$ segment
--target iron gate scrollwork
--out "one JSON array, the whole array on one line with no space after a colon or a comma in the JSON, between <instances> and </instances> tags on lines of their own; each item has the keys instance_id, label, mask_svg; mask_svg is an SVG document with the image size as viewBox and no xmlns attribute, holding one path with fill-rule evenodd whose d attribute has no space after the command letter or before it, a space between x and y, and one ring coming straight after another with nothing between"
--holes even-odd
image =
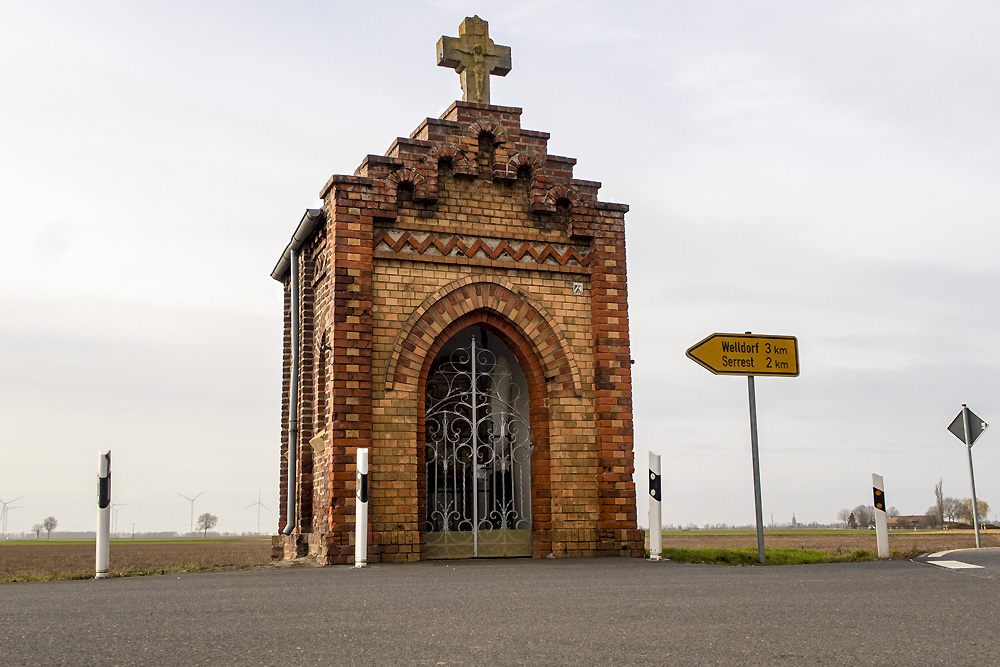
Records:
<instances>
[{"instance_id":1,"label":"iron gate scrollwork","mask_svg":"<svg viewBox=\"0 0 1000 667\"><path fill-rule=\"evenodd\" d=\"M426 512L427 558L451 558L521 556L531 556L530 466L531 448L528 401L519 373L514 373L507 355L494 353L478 340L474 332L483 330L474 328L468 342L434 363L427 381L425 423L427 508Z\"/></svg>"}]
</instances>

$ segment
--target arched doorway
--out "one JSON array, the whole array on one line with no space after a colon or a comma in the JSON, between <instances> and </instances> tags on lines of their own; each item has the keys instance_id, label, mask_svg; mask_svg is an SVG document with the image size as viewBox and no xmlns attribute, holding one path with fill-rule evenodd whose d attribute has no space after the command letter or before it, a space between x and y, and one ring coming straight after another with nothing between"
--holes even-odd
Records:
<instances>
[{"instance_id":1,"label":"arched doorway","mask_svg":"<svg viewBox=\"0 0 1000 667\"><path fill-rule=\"evenodd\" d=\"M521 556L532 556L530 471L532 446L527 381L514 354L501 339L484 327L472 325L461 330L445 343L434 358L427 376L424 419L426 494L425 527L428 559Z\"/></svg>"}]
</instances>

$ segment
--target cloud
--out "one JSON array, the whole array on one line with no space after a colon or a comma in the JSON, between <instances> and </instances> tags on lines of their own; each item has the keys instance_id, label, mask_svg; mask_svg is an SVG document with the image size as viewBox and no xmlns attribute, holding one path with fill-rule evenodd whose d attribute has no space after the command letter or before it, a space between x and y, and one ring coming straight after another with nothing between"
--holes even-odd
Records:
<instances>
[{"instance_id":1,"label":"cloud","mask_svg":"<svg viewBox=\"0 0 1000 667\"><path fill-rule=\"evenodd\" d=\"M0 30L0 57L19 66L0 70L3 101L0 220L0 441L15 452L0 472L0 497L28 494L32 507L12 516L26 527L47 513L86 527L95 449L114 447L123 521L185 527L189 506L175 495L206 490L204 509L226 521L255 522L256 489L270 506L277 493L281 301L269 274L295 225L331 173L351 173L368 152L378 154L428 116L437 116L460 92L454 73L434 67L433 43L477 10L499 43L513 46L514 70L492 87L497 104L523 106L523 127L550 132L550 152L577 157L576 177L603 181L601 200L626 202L637 462L641 473L648 448L664 454L665 522L745 523L753 519L745 379L714 377L684 357L684 349L716 330L797 335L802 376L757 382L765 516L830 521L838 508L868 501L870 472L885 474L889 501L907 513L924 511L941 476L949 495L963 496L968 477L962 446L944 429L964 401L990 422L998 406L997 295L996 167L998 89L988 83L999 65L994 33L1000 8L986 2L807 5L795 2L622 5L554 1L477 8L448 2L345 6L310 2L276 11L264 4L233 8L186 3L51 3L11 8ZM996 463L989 432L975 449L984 499L1000 496L988 472Z\"/></svg>"}]
</instances>

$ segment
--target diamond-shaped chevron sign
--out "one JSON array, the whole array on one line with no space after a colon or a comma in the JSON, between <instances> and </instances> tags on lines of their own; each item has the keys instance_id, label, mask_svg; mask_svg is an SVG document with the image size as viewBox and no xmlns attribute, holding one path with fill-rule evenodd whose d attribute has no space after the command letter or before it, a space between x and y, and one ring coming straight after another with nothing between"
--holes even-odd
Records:
<instances>
[{"instance_id":1,"label":"diamond-shaped chevron sign","mask_svg":"<svg viewBox=\"0 0 1000 667\"><path fill-rule=\"evenodd\" d=\"M963 405L963 408L949 426L948 430L952 433L964 443L966 442L965 429L965 424L963 418L963 414L967 413L968 417L969 431L969 447L976 442L976 441L988 427L988 424Z\"/></svg>"}]
</instances>

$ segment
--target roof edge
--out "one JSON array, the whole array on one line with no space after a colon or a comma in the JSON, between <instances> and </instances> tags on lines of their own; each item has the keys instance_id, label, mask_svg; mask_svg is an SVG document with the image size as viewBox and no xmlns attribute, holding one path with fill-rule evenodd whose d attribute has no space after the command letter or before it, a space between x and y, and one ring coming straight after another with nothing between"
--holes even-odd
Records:
<instances>
[{"instance_id":1,"label":"roof edge","mask_svg":"<svg viewBox=\"0 0 1000 667\"><path fill-rule=\"evenodd\" d=\"M284 277L289 272L292 251L297 250L308 240L316 228L324 221L323 209L307 209L276 265L270 274L273 279L280 282L284 282Z\"/></svg>"}]
</instances>

